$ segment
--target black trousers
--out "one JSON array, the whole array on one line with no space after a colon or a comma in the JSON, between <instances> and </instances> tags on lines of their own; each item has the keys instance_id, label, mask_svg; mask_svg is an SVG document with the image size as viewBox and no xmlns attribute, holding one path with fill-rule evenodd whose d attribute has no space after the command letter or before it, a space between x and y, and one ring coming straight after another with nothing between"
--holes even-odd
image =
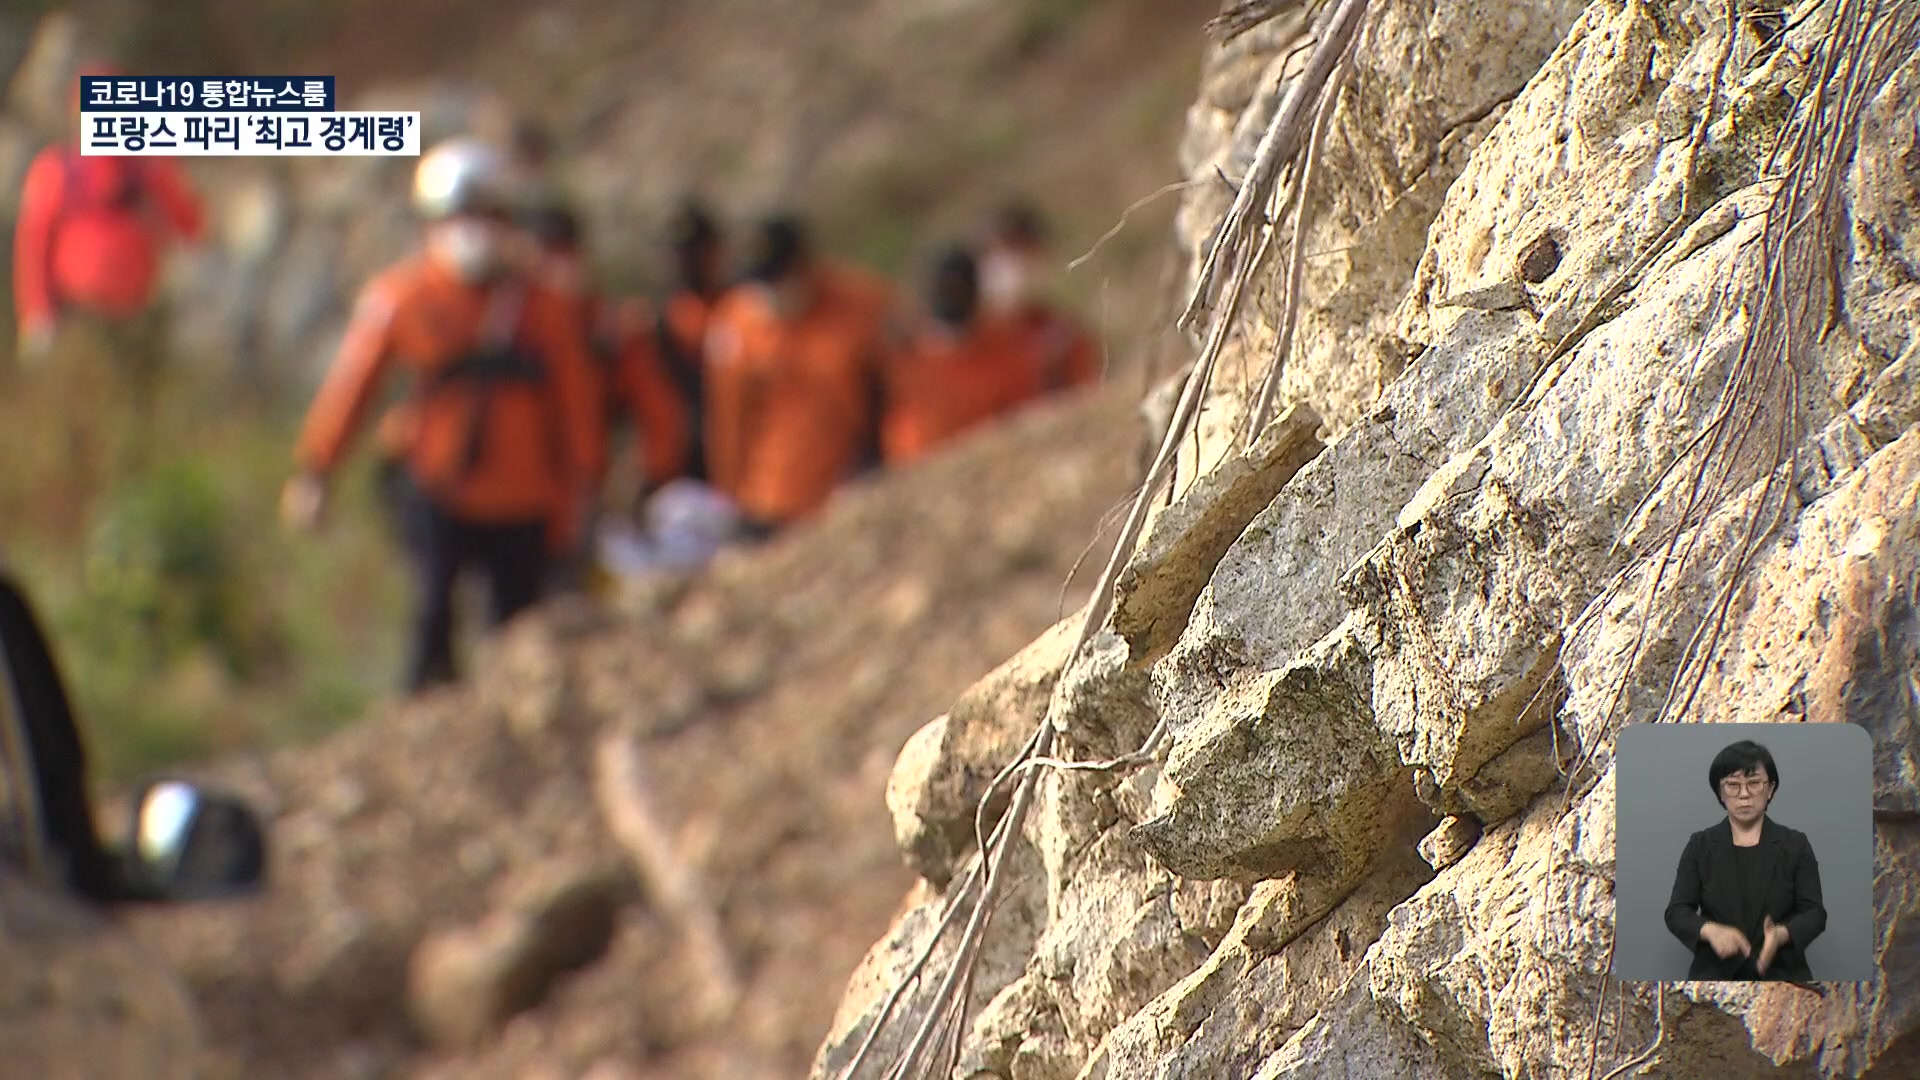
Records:
<instances>
[{"instance_id":1,"label":"black trousers","mask_svg":"<svg viewBox=\"0 0 1920 1080\"><path fill-rule=\"evenodd\" d=\"M486 577L489 589L491 627L498 627L539 602L550 572L545 520L506 524L480 523L463 520L415 492L405 531L413 562L416 608L406 680L407 692L417 692L458 678L453 648L454 602L458 584L466 570L476 570Z\"/></svg>"}]
</instances>

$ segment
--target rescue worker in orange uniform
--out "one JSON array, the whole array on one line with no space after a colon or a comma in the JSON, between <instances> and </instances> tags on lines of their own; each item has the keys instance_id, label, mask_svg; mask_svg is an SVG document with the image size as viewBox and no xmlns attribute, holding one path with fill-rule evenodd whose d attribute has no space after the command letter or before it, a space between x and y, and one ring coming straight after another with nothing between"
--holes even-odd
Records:
<instances>
[{"instance_id":1,"label":"rescue worker in orange uniform","mask_svg":"<svg viewBox=\"0 0 1920 1080\"><path fill-rule=\"evenodd\" d=\"M57 329L74 316L120 332L133 354L138 393L145 393L158 361L157 289L165 254L172 241L198 241L204 230L203 212L189 181L173 160L155 157L83 156L74 138L53 143L36 156L26 174L15 228L13 280L20 357L35 362L49 352ZM74 79L69 106L76 133L81 122L79 78ZM108 76L122 74L117 68L96 64L82 68L80 75Z\"/></svg>"},{"instance_id":2,"label":"rescue worker in orange uniform","mask_svg":"<svg viewBox=\"0 0 1920 1080\"><path fill-rule=\"evenodd\" d=\"M290 526L312 528L321 520L332 476L383 383L398 371L412 377L408 407L393 414L407 431L387 437L400 439L416 517L408 531L416 578L416 617L406 675L407 689L417 691L457 677L452 648L454 590L462 572L476 566L489 580L493 624L502 624L539 600L552 551L576 544L604 452L592 368L572 306L527 271L527 239L514 223L516 187L504 157L487 142L457 138L432 149L416 168L414 204L425 222L424 251L377 276L361 293L334 364L313 403L295 451L297 471L283 492L282 511Z\"/></svg>"},{"instance_id":3,"label":"rescue worker in orange uniform","mask_svg":"<svg viewBox=\"0 0 1920 1080\"><path fill-rule=\"evenodd\" d=\"M955 247L942 252L933 265L928 284L925 314L907 340L889 354L887 365L887 401L882 443L886 464L893 466L909 463L1017 406L1029 391L1028 357L1011 334L978 316L978 270L975 258L965 249Z\"/></svg>"},{"instance_id":4,"label":"rescue worker in orange uniform","mask_svg":"<svg viewBox=\"0 0 1920 1080\"><path fill-rule=\"evenodd\" d=\"M1037 209L1018 201L1004 206L990 222L979 257L983 312L1016 337L1029 359L1029 400L1093 383L1101 377L1102 359L1097 343L1076 318L1046 299L1044 288L1050 246L1047 228Z\"/></svg>"},{"instance_id":5,"label":"rescue worker in orange uniform","mask_svg":"<svg viewBox=\"0 0 1920 1080\"><path fill-rule=\"evenodd\" d=\"M639 301L617 302L594 288L586 260L578 217L563 205L538 206L528 217L528 228L540 249L540 274L546 285L569 302L594 362L596 386L606 443L624 426L631 425L639 458L640 494L643 498L686 472L692 434L680 392L665 371L650 330L655 320ZM566 569L563 578L576 586L591 558L585 547L554 552ZM605 476L595 477L595 492L604 491Z\"/></svg>"},{"instance_id":6,"label":"rescue worker in orange uniform","mask_svg":"<svg viewBox=\"0 0 1920 1080\"><path fill-rule=\"evenodd\" d=\"M874 275L813 252L803 226L783 216L766 221L759 230L746 284L726 294L714 310L708 341L706 433L709 471L713 484L739 508L747 537L763 538L818 511L842 483L879 464L878 431L881 410L882 332L891 310L891 288Z\"/></svg>"},{"instance_id":7,"label":"rescue worker in orange uniform","mask_svg":"<svg viewBox=\"0 0 1920 1080\"><path fill-rule=\"evenodd\" d=\"M651 331L663 368L678 388L692 426L690 437L691 452L684 471L687 478L703 482L708 479L704 440L705 396L705 341L711 312L726 288L724 239L715 220L697 200L688 198L676 209L667 231L670 284L650 313Z\"/></svg>"}]
</instances>

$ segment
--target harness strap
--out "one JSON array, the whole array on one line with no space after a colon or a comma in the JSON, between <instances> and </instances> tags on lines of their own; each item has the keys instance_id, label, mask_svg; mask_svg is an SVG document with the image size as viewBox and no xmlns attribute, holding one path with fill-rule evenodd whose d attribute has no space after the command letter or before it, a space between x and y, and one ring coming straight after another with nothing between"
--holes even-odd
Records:
<instances>
[{"instance_id":1,"label":"harness strap","mask_svg":"<svg viewBox=\"0 0 1920 1080\"><path fill-rule=\"evenodd\" d=\"M465 438L457 471L432 486L440 494L477 468L485 452L494 396L502 385L510 384L545 389L551 384L546 366L520 349L516 342L525 307L525 288L515 284L491 291L474 348L434 370L417 386L416 400L464 383L474 387L474 396L465 415ZM549 451L557 471L563 475L560 420L554 395L546 394L550 414Z\"/></svg>"}]
</instances>

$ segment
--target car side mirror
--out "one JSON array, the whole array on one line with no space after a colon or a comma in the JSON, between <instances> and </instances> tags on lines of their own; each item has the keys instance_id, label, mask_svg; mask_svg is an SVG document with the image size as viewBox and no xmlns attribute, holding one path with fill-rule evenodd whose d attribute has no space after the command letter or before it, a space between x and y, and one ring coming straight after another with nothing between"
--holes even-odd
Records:
<instances>
[{"instance_id":1,"label":"car side mirror","mask_svg":"<svg viewBox=\"0 0 1920 1080\"><path fill-rule=\"evenodd\" d=\"M264 883L266 852L264 831L257 815L239 799L183 781L168 779L147 784L135 798L127 855L134 886L139 895L161 901L188 901L227 898L253 893Z\"/></svg>"}]
</instances>

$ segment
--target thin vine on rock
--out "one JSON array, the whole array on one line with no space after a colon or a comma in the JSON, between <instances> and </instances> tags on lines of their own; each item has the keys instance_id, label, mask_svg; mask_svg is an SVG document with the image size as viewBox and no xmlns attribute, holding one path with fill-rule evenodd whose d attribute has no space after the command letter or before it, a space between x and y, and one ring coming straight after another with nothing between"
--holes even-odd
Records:
<instances>
[{"instance_id":1,"label":"thin vine on rock","mask_svg":"<svg viewBox=\"0 0 1920 1080\"><path fill-rule=\"evenodd\" d=\"M841 1078L857 1080L878 1051L881 1032L898 1012L908 1034L904 1045L877 1075L887 1080L944 1077L956 1061L967 1030L969 998L983 938L1009 873L1008 866L1045 768L1110 769L1149 760L1164 736L1164 722L1151 733L1142 749L1108 762L1081 763L1054 759L1053 752L1070 669L1083 662L1112 609L1117 581L1142 533L1154 495L1170 478L1181 441L1193 428L1218 361L1235 328L1246 290L1265 260L1279 222L1273 208L1282 170L1302 156L1337 69L1350 52L1368 8L1367 0L1339 0L1326 6L1312 55L1286 93L1206 253L1178 327L1190 330L1205 313L1209 318L1203 346L1189 372L1155 460L1135 494L1131 511L1097 586L1042 721L1016 758L998 775L978 804L975 833L981 844L959 884L950 893L942 919L905 973L895 982ZM930 997L915 1014L899 1009L908 992L938 966L932 960L956 925L961 934ZM1010 805L988 837L983 835L990 802L1008 782L1014 785ZM1246 5L1246 29L1295 5L1282 2Z\"/></svg>"}]
</instances>

